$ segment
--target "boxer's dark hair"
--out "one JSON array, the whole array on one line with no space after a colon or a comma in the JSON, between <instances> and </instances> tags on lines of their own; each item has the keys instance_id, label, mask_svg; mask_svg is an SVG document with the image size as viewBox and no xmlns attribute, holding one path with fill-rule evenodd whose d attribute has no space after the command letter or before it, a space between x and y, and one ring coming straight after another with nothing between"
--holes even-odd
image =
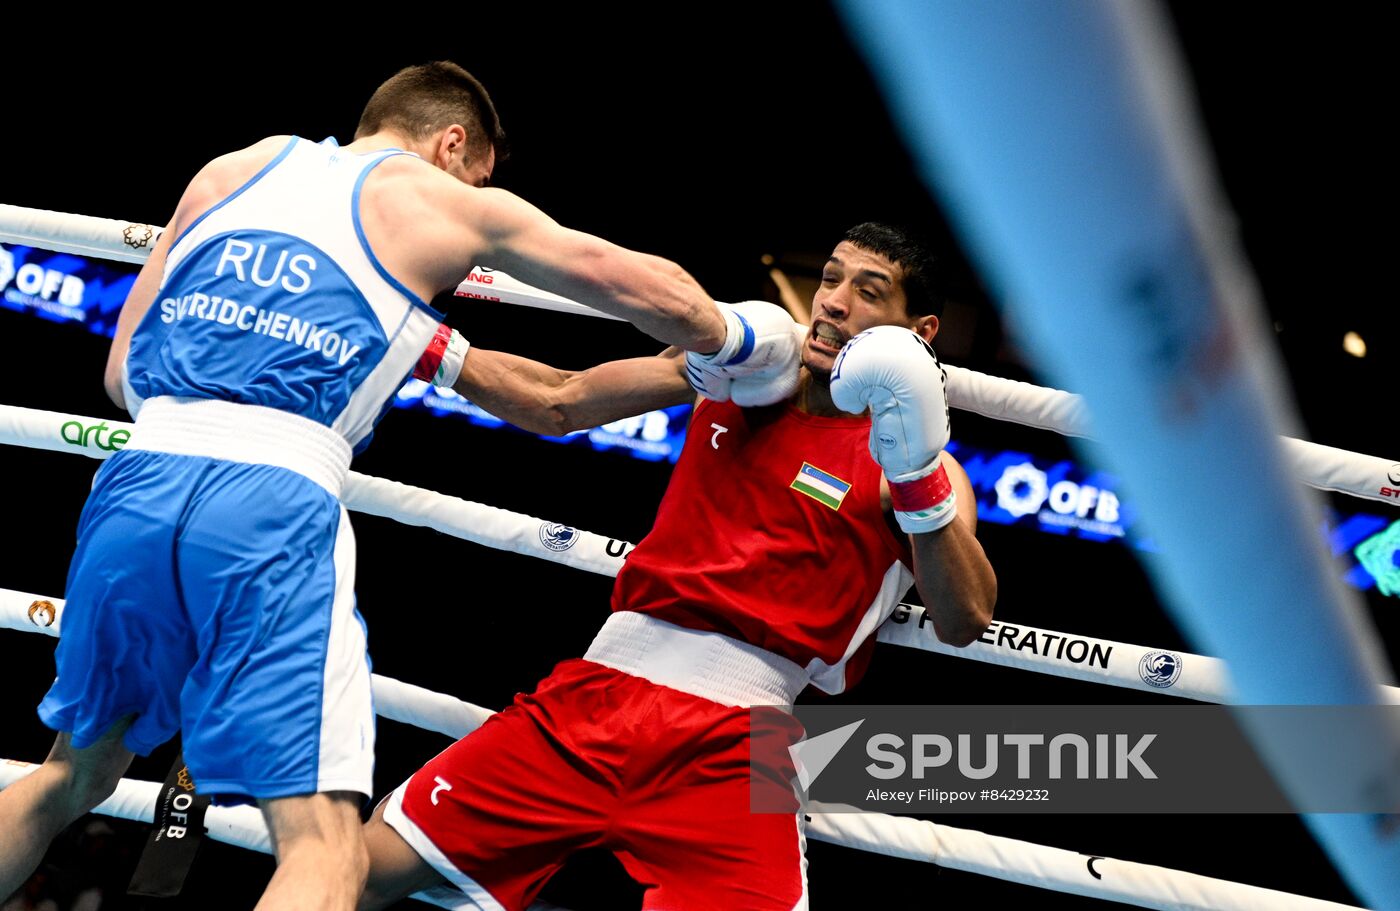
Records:
<instances>
[{"instance_id":1,"label":"boxer's dark hair","mask_svg":"<svg viewBox=\"0 0 1400 911\"><path fill-rule=\"evenodd\" d=\"M842 239L865 250L882 255L901 268L902 274L901 286L904 290L909 316L932 315L942 317L946 296L944 281L938 262L927 245L906 230L883 223L867 222L850 228Z\"/></svg>"},{"instance_id":2,"label":"boxer's dark hair","mask_svg":"<svg viewBox=\"0 0 1400 911\"><path fill-rule=\"evenodd\" d=\"M469 131L469 143L473 155L484 155L488 146L494 149L498 164L507 156L506 139L490 96L480 81L460 66L448 60L403 68L378 87L365 107L355 133L356 140L388 128L414 140L421 140L454 123L462 125Z\"/></svg>"}]
</instances>

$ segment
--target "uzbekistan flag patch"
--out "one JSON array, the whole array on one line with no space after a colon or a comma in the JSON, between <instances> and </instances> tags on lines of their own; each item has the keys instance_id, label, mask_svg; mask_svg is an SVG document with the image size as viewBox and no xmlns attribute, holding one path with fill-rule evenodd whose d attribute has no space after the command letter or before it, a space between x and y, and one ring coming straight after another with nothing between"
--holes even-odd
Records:
<instances>
[{"instance_id":1,"label":"uzbekistan flag patch","mask_svg":"<svg viewBox=\"0 0 1400 911\"><path fill-rule=\"evenodd\" d=\"M851 485L805 462L792 483L791 488L809 496L834 510L838 510Z\"/></svg>"}]
</instances>

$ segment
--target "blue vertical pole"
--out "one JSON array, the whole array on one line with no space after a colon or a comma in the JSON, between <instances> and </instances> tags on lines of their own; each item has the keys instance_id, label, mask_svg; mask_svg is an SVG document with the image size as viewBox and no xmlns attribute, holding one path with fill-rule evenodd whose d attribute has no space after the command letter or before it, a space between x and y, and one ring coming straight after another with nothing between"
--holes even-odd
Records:
<instances>
[{"instance_id":1,"label":"blue vertical pole","mask_svg":"<svg viewBox=\"0 0 1400 911\"><path fill-rule=\"evenodd\" d=\"M1388 673L1354 600L1339 583L1318 538L1319 506L1289 474L1277 440L1291 419L1253 293L1253 283L1228 224L1161 11L1153 5L1105 0L842 0L842 12L879 82L930 187L938 193L1013 324L1055 383L1084 394L1106 454L1130 485L1162 553L1145 557L1162 598L1188 636L1205 652L1225 659L1243 704L1369 704ZM1351 885L1378 908L1400 909L1400 837L1370 816L1331 814L1308 816L1309 823ZM1378 712L1373 725L1358 726L1345 748L1368 756L1348 787L1400 810L1400 730ZM1252 731L1256 744L1285 789L1302 803L1317 759L1276 733Z\"/></svg>"}]
</instances>

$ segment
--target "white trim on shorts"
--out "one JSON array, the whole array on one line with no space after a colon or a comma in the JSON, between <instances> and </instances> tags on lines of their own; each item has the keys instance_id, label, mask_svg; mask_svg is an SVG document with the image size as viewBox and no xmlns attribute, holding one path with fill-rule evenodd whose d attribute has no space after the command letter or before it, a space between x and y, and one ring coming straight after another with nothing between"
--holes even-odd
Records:
<instances>
[{"instance_id":1,"label":"white trim on shorts","mask_svg":"<svg viewBox=\"0 0 1400 911\"><path fill-rule=\"evenodd\" d=\"M317 792L354 791L369 796L373 794L373 771L376 727L365 630L355 613L354 583L356 560L355 539L347 512L342 505L333 554L334 593L323 667L321 716L317 774Z\"/></svg>"},{"instance_id":2,"label":"white trim on shorts","mask_svg":"<svg viewBox=\"0 0 1400 911\"><path fill-rule=\"evenodd\" d=\"M403 812L402 805L404 793L409 782L404 782L384 800L384 821L399 834L423 861L464 893L478 911L507 911L504 907L478 882L455 867L424 832ZM468 906L458 906L459 911L472 911Z\"/></svg>"}]
</instances>

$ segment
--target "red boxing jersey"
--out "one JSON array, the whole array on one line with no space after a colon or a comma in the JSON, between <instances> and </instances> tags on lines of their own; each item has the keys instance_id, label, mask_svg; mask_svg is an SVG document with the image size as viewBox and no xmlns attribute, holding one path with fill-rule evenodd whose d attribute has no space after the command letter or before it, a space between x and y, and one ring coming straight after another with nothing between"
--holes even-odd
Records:
<instances>
[{"instance_id":1,"label":"red boxing jersey","mask_svg":"<svg viewBox=\"0 0 1400 911\"><path fill-rule=\"evenodd\" d=\"M813 684L832 694L843 690L863 673L874 643L873 634L913 583L909 542L889 528L880 503L881 470L868 453L869 417L810 415L789 404L749 409L703 400L697 406L683 450L650 533L628 555L612 592L613 611L637 611L686 628L718 632L788 658L809 671Z\"/></svg>"}]
</instances>

